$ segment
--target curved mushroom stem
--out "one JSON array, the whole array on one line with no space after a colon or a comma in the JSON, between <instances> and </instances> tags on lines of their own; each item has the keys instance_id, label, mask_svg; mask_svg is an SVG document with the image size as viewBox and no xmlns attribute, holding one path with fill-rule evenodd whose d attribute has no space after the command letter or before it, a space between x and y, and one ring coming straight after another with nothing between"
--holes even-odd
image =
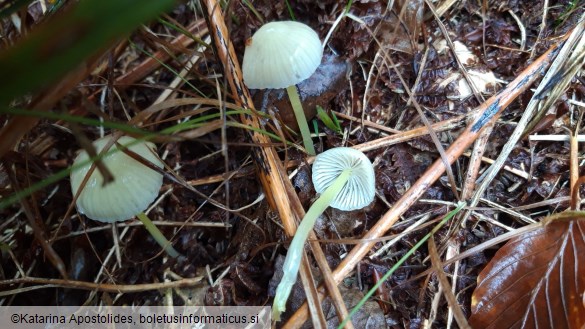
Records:
<instances>
[{"instance_id":1,"label":"curved mushroom stem","mask_svg":"<svg viewBox=\"0 0 585 329\"><path fill-rule=\"evenodd\" d=\"M312 205L299 225L291 243L283 266L284 275L276 290L273 306L273 318L276 322L280 320L280 314L286 310L286 303L293 286L296 281L304 248L304 244L315 223L317 218L328 208L331 202L348 181L353 170L349 168L343 171Z\"/></svg>"},{"instance_id":2,"label":"curved mushroom stem","mask_svg":"<svg viewBox=\"0 0 585 329\"><path fill-rule=\"evenodd\" d=\"M144 224L144 226L151 235L155 240L165 251L170 257L176 258L180 256L179 252L178 252L173 248L171 243L165 237L162 233L147 216L144 212L142 212L136 215L140 221Z\"/></svg>"},{"instance_id":3,"label":"curved mushroom stem","mask_svg":"<svg viewBox=\"0 0 585 329\"><path fill-rule=\"evenodd\" d=\"M307 120L305 116L297 89L295 85L293 85L286 88L299 128L303 141L304 146L306 150L309 155L316 155L313 143L310 135L310 131L308 125Z\"/></svg>"}]
</instances>

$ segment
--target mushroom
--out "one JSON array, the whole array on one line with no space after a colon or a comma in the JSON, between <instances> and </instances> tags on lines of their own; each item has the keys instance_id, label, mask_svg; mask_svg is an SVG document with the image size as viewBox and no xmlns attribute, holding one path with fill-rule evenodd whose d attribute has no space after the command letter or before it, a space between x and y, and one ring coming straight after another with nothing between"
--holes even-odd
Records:
<instances>
[{"instance_id":1,"label":"mushroom","mask_svg":"<svg viewBox=\"0 0 585 329\"><path fill-rule=\"evenodd\" d=\"M102 163L114 174L114 181L106 184L102 175L98 170L93 170L77 199L76 204L78 212L93 220L110 223L126 220L136 215L159 245L172 257L178 257L179 253L172 247L170 243L143 212L157 197L163 180L162 174L150 168L118 149L115 143L101 158ZM116 142L158 168L163 168L163 163L155 153L155 147L153 143L139 141L131 137L122 136ZM70 177L72 193L76 196L81 185L92 166L92 160L84 149L79 154L74 161ZM112 136L107 136L92 142L99 155L111 141Z\"/></svg>"},{"instance_id":2,"label":"mushroom","mask_svg":"<svg viewBox=\"0 0 585 329\"><path fill-rule=\"evenodd\" d=\"M373 201L375 194L375 177L373 165L363 153L354 149L345 147L339 147L327 151L318 155L315 159L312 170L312 178L315 189L320 195L307 212L299 226L290 245L283 267L284 275L277 288L273 306L273 318L278 321L281 313L285 311L287 300L293 285L296 281L300 265L304 244L317 219L329 206L344 211L350 211L363 208Z\"/></svg>"},{"instance_id":3,"label":"mushroom","mask_svg":"<svg viewBox=\"0 0 585 329\"><path fill-rule=\"evenodd\" d=\"M281 21L279 22L271 22L264 25L247 41L242 65L243 77L247 86L252 89L286 88L293 110L295 114L307 153L315 156L315 152L306 118L304 114L298 92L295 85L310 77L320 64L323 52L320 40L316 32L308 26L302 23L291 21Z\"/></svg>"}]
</instances>

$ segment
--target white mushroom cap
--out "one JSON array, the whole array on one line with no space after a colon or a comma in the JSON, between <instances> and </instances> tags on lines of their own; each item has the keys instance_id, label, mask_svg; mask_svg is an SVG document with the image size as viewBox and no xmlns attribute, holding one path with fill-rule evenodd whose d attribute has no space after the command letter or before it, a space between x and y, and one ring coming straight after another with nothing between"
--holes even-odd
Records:
<instances>
[{"instance_id":1,"label":"white mushroom cap","mask_svg":"<svg viewBox=\"0 0 585 329\"><path fill-rule=\"evenodd\" d=\"M91 219L103 222L112 222L126 220L143 211L152 203L159 193L163 178L161 174L149 168L121 151L116 151L101 159L114 177L114 181L103 187L103 177L96 167L76 202L77 210ZM144 158L160 168L164 167L163 163L153 152L155 148L154 144L147 142L139 142L127 147L128 149ZM74 196L92 165L91 163L71 172L70 178L72 191ZM93 144L98 155L111 139L111 135L106 137L96 140ZM90 159L86 151L82 151L76 158L73 165L78 165ZM118 143L125 146L136 141L131 137L124 136L118 139ZM108 153L117 149L115 143L108 151Z\"/></svg>"},{"instance_id":2,"label":"white mushroom cap","mask_svg":"<svg viewBox=\"0 0 585 329\"><path fill-rule=\"evenodd\" d=\"M312 179L317 193L323 193L341 173L345 169L351 168L352 172L348 181L330 204L331 207L346 211L361 209L371 203L375 196L375 176L373 166L367 157L361 152L351 148L343 147L338 147L324 152L318 155L315 160L312 169Z\"/></svg>"},{"instance_id":3,"label":"white mushroom cap","mask_svg":"<svg viewBox=\"0 0 585 329\"><path fill-rule=\"evenodd\" d=\"M320 64L323 52L320 40L316 32L308 26L302 23L291 21L281 21L264 24L247 42L242 67L244 81L250 89L283 88L298 84L312 75Z\"/></svg>"}]
</instances>

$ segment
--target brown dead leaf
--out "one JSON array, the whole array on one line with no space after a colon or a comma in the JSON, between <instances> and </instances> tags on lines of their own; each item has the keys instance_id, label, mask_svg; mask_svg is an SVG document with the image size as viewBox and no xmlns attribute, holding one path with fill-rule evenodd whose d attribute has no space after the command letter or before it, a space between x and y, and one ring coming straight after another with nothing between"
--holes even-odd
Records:
<instances>
[{"instance_id":1,"label":"brown dead leaf","mask_svg":"<svg viewBox=\"0 0 585 329\"><path fill-rule=\"evenodd\" d=\"M478 277L478 285L472 296L472 315L468 322L474 328L582 328L585 323L585 308L582 302L585 285L585 214L576 212L567 218L554 220L542 228L525 234L510 241L498 251L493 259Z\"/></svg>"}]
</instances>

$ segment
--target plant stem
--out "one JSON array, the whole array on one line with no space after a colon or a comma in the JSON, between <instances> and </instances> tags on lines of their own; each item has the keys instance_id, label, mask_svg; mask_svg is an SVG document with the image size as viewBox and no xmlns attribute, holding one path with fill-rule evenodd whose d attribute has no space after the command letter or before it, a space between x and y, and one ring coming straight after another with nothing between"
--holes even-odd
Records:
<instances>
[{"instance_id":1,"label":"plant stem","mask_svg":"<svg viewBox=\"0 0 585 329\"><path fill-rule=\"evenodd\" d=\"M293 85L286 88L299 128L303 141L304 146L306 150L309 155L316 155L312 140L310 135L310 131L307 122L297 90L296 86Z\"/></svg>"},{"instance_id":2,"label":"plant stem","mask_svg":"<svg viewBox=\"0 0 585 329\"><path fill-rule=\"evenodd\" d=\"M155 240L165 251L170 257L176 258L180 256L179 252L174 249L171 244L164 236L161 231L157 228L147 216L144 212L142 212L136 215L140 221L144 224L144 226L151 235Z\"/></svg>"},{"instance_id":3,"label":"plant stem","mask_svg":"<svg viewBox=\"0 0 585 329\"><path fill-rule=\"evenodd\" d=\"M317 219L329 206L331 202L348 181L353 170L349 168L344 170L314 203L306 213L297 230L290 245L283 267L284 274L282 279L277 288L273 306L273 318L276 322L280 320L280 314L285 311L288 297L297 278L305 242L313 227Z\"/></svg>"}]
</instances>

